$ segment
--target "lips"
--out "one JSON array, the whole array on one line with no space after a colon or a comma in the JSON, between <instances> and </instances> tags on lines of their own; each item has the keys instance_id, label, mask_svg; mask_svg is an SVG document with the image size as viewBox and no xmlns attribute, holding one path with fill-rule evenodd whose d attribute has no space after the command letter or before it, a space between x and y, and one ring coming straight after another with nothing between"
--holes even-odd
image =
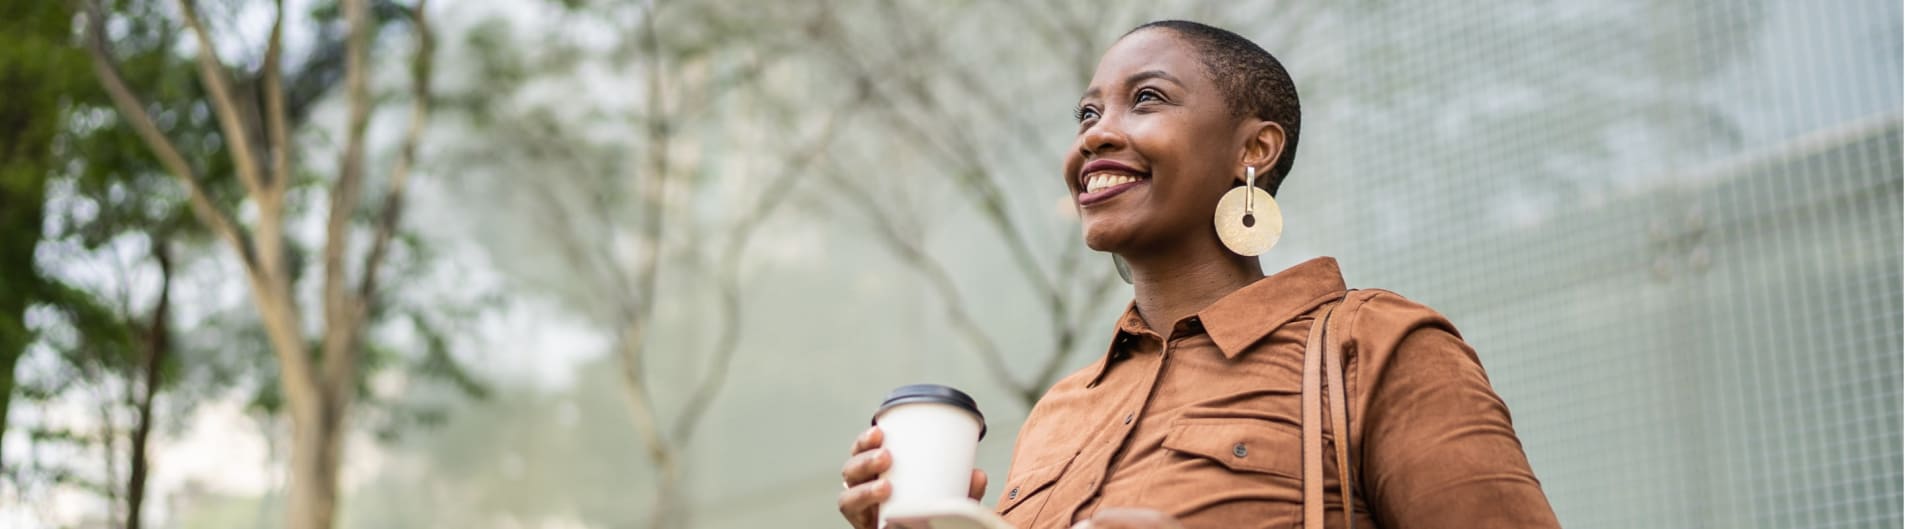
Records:
<instances>
[{"instance_id":1,"label":"lips","mask_svg":"<svg viewBox=\"0 0 1905 529\"><path fill-rule=\"evenodd\" d=\"M1078 195L1077 200L1080 206L1088 206L1105 201L1132 188L1148 183L1149 174L1119 162L1100 159L1087 164L1079 171L1079 182L1082 192Z\"/></svg>"}]
</instances>

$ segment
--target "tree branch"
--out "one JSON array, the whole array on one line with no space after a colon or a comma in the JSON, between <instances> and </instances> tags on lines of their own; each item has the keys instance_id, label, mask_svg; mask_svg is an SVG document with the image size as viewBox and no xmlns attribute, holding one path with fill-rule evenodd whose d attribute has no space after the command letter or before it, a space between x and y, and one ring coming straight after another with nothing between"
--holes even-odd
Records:
<instances>
[{"instance_id":1,"label":"tree branch","mask_svg":"<svg viewBox=\"0 0 1905 529\"><path fill-rule=\"evenodd\" d=\"M643 12L638 38L648 64L646 113L652 117L639 120L648 134L646 148L648 169L639 194L641 253L635 264L634 301L618 311L623 319L616 344L622 392L629 408L633 425L659 475L657 496L650 515L650 527L662 528L670 518L672 489L678 478L675 449L663 431L655 404L649 393L644 360L648 331L657 297L655 291L662 251L661 236L664 231L664 198L671 169L668 154L670 143L670 124L666 117L659 39L655 11L652 3Z\"/></svg>"},{"instance_id":2,"label":"tree branch","mask_svg":"<svg viewBox=\"0 0 1905 529\"><path fill-rule=\"evenodd\" d=\"M839 127L853 107L830 116L813 144L796 151L802 155L792 163L783 167L783 171L767 184L753 206L746 210L747 216L732 226L721 255L719 280L721 291L723 329L713 354L707 374L695 387L677 420L673 431L675 443L685 446L692 438L696 428L724 384L740 340L740 332L744 323L739 284L740 264L752 238L780 206L786 203L792 188L833 142Z\"/></svg>"},{"instance_id":3,"label":"tree branch","mask_svg":"<svg viewBox=\"0 0 1905 529\"><path fill-rule=\"evenodd\" d=\"M343 8L349 31L346 43L346 135L339 162L339 178L331 190L323 260L324 273L323 294L326 328L323 344L324 381L333 389L326 395L331 408L338 409L352 397L351 385L358 329L357 323L364 313L362 302L347 285L345 261L351 238L350 221L360 198L364 168L364 139L371 107L368 85L368 47L372 29L366 0L343 0Z\"/></svg>"},{"instance_id":4,"label":"tree branch","mask_svg":"<svg viewBox=\"0 0 1905 529\"><path fill-rule=\"evenodd\" d=\"M314 396L317 382L312 379L311 360L305 353L305 337L297 322L297 304L291 302L290 289L272 289L271 279L263 275L251 239L224 211L211 202L210 192L171 142L152 120L112 63L105 39L105 12L98 2L85 2L88 13L88 46L93 56L93 67L115 106L166 167L184 183L194 215L235 250L251 281L251 296L259 305L259 313L280 364L280 374L293 417L300 421L314 418L318 409L298 396ZM236 115L236 107L225 105L214 109L221 119ZM242 143L245 127L227 127L227 133Z\"/></svg>"},{"instance_id":5,"label":"tree branch","mask_svg":"<svg viewBox=\"0 0 1905 529\"><path fill-rule=\"evenodd\" d=\"M252 293L280 364L281 378L294 419L301 422L319 419L323 408L316 398L320 393L320 385L309 357L288 276L281 272L267 274L250 240L241 239L237 244L244 245L243 260L252 284ZM247 130L244 126L213 44L188 0L179 0L179 5L201 48L199 58L201 78L211 92L214 109L244 185L260 207L261 218L270 219L261 223L261 233L270 235L264 246L274 254L273 259L282 258L280 226L281 201L272 196L262 194L257 164ZM218 224L234 224L227 218L207 222L216 231L223 231Z\"/></svg>"},{"instance_id":6,"label":"tree branch","mask_svg":"<svg viewBox=\"0 0 1905 529\"><path fill-rule=\"evenodd\" d=\"M634 392L645 398L647 387L645 379L645 352L646 332L657 297L655 292L662 248L661 239L664 229L667 183L671 169L669 155L671 124L667 121L659 38L655 10L651 7L642 13L641 45L648 60L647 97L647 112L651 117L641 121L646 125L648 171L638 198L640 205L640 246L643 250L635 266L635 305L626 310L623 339L625 343L621 350L626 382L636 384ZM665 442L658 431L653 433L658 440ZM650 428L660 428L659 423L653 423ZM651 451L666 448L651 446Z\"/></svg>"},{"instance_id":7,"label":"tree branch","mask_svg":"<svg viewBox=\"0 0 1905 529\"><path fill-rule=\"evenodd\" d=\"M869 217L880 240L904 262L918 271L938 293L954 328L980 355L982 362L991 373L997 382L1015 394L1026 393L1025 386L1019 383L1006 363L1002 352L969 313L949 272L928 254L913 240L897 232L892 216L879 206L879 200L858 183L841 175L845 171L823 171L835 185L841 196Z\"/></svg>"},{"instance_id":8,"label":"tree branch","mask_svg":"<svg viewBox=\"0 0 1905 529\"><path fill-rule=\"evenodd\" d=\"M284 197L290 180L289 158L292 147L289 143L285 96L281 61L284 8L284 0L278 0L263 67L264 93L266 101L265 118L272 159L270 176L264 183L264 190L256 199L260 214L256 235L262 268L274 289L282 289L282 295L289 295L289 275L285 267L282 230Z\"/></svg>"},{"instance_id":9,"label":"tree branch","mask_svg":"<svg viewBox=\"0 0 1905 529\"><path fill-rule=\"evenodd\" d=\"M1060 374L1060 370L1076 351L1076 341L1087 324L1080 318L1064 321L1060 336L1055 340L1054 350L1037 372L1030 387L1041 390L1053 384ZM1094 275L1084 302L1080 307L1087 309L1100 305L1121 281L1116 278L1115 272L1105 271ZM1041 395L1034 393L1022 395L1028 405L1035 402ZM1077 316L1089 316L1089 310L1079 310Z\"/></svg>"},{"instance_id":10,"label":"tree branch","mask_svg":"<svg viewBox=\"0 0 1905 529\"><path fill-rule=\"evenodd\" d=\"M906 119L910 112L922 108L939 112L942 121L950 121L950 113L929 101L922 101L920 105L901 105L897 96L883 92L875 81L879 78L872 69L858 60L844 43L830 41L831 48L838 59L846 63L863 85L869 87L868 94L882 101L877 107L889 109L904 108L908 113L886 112L884 116L905 134L913 136L918 143L938 147L938 156L960 168L953 176L976 202L982 214L1005 241L1016 265L1040 295L1056 318L1063 319L1067 310L1056 284L1039 264L1035 254L1008 210L1005 194L981 163L978 151L965 136L955 136L949 140L932 134L935 129ZM923 90L924 85L914 81L914 91ZM957 145L946 145L950 140Z\"/></svg>"},{"instance_id":11,"label":"tree branch","mask_svg":"<svg viewBox=\"0 0 1905 529\"><path fill-rule=\"evenodd\" d=\"M643 16L644 31L641 36L649 65L647 107L650 118L645 120L648 134L647 159L651 162L644 188L638 197L642 202L642 245L646 248L637 272L637 286L642 292L639 311L645 314L652 310L665 216L664 208L668 181L672 169L669 150L671 145L672 124L667 117L667 102L665 98L665 72L662 64L660 39L655 10L651 6Z\"/></svg>"},{"instance_id":12,"label":"tree branch","mask_svg":"<svg viewBox=\"0 0 1905 529\"><path fill-rule=\"evenodd\" d=\"M148 446L151 432L156 421L153 410L155 398L163 384L163 370L171 345L169 326L173 270L168 241L161 235L153 238L152 255L159 267L161 282L159 296L144 331L143 383L134 406L134 426L129 448L131 452L126 488L127 497L124 529L139 529L143 526L141 513L146 493L149 468Z\"/></svg>"},{"instance_id":13,"label":"tree branch","mask_svg":"<svg viewBox=\"0 0 1905 529\"><path fill-rule=\"evenodd\" d=\"M121 115L165 166L186 188L189 204L195 215L214 233L229 244L238 254L248 271L255 270L253 250L245 233L227 213L216 206L203 182L175 145L159 128L145 109L145 105L125 82L114 64L104 36L105 14L95 0L84 4L87 15L87 47L92 57L95 73Z\"/></svg>"},{"instance_id":14,"label":"tree branch","mask_svg":"<svg viewBox=\"0 0 1905 529\"><path fill-rule=\"evenodd\" d=\"M403 211L406 186L427 121L431 100L431 77L435 42L426 18L427 0L420 0L410 11L417 38L417 54L412 69L412 91L411 122L390 173L384 206L375 232L372 246L362 265L363 274L358 295L367 305L373 303L379 269L395 232Z\"/></svg>"},{"instance_id":15,"label":"tree branch","mask_svg":"<svg viewBox=\"0 0 1905 529\"><path fill-rule=\"evenodd\" d=\"M259 196L262 190L258 161L251 142L249 132L242 120L221 60L212 39L200 20L192 0L177 0L177 5L187 26L192 30L199 48L197 55L200 76L207 88L227 144L231 146L234 160L241 181L249 194L255 197Z\"/></svg>"},{"instance_id":16,"label":"tree branch","mask_svg":"<svg viewBox=\"0 0 1905 529\"><path fill-rule=\"evenodd\" d=\"M589 243L599 239L584 233L572 214L573 208L556 195L558 186L531 185L531 195L542 200L549 222L557 226L551 233L571 261L587 268L585 282L595 284L607 283L611 286L609 296L612 302L634 298L638 294L629 275L617 262L609 245ZM555 141L548 148L560 151L557 155L579 168L577 173L590 173L588 159L571 145L563 141ZM584 207L592 210L592 214L607 224L608 211L613 207L601 200L584 200ZM527 143L554 137L558 132L552 129L546 136L532 136L522 141ZM618 311L613 321L626 321L633 316L628 309ZM604 193L592 193L598 197Z\"/></svg>"}]
</instances>

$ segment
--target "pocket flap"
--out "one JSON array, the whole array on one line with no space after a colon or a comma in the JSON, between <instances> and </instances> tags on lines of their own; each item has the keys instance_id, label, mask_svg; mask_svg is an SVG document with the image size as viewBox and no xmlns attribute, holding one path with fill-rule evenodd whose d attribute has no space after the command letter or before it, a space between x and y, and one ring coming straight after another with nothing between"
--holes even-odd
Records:
<instances>
[{"instance_id":1,"label":"pocket flap","mask_svg":"<svg viewBox=\"0 0 1905 529\"><path fill-rule=\"evenodd\" d=\"M1010 511L1028 498L1036 496L1042 491L1050 487L1068 466L1070 461L1066 460L1022 472L1009 476L1007 486L1001 493L997 512L1002 515Z\"/></svg>"},{"instance_id":2,"label":"pocket flap","mask_svg":"<svg viewBox=\"0 0 1905 529\"><path fill-rule=\"evenodd\" d=\"M1171 431L1162 443L1166 449L1213 460L1232 470L1275 474L1295 478L1300 477L1301 447L1300 435L1289 427L1254 419L1242 418L1186 418L1175 420Z\"/></svg>"}]
</instances>

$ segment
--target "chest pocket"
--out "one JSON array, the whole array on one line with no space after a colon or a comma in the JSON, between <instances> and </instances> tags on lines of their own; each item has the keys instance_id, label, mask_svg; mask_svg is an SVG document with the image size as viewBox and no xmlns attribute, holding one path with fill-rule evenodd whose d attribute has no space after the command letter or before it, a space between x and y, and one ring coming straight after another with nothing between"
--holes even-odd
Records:
<instances>
[{"instance_id":1,"label":"chest pocket","mask_svg":"<svg viewBox=\"0 0 1905 529\"><path fill-rule=\"evenodd\" d=\"M1011 478L1001 495L997 513L1016 526L1029 527L1041 508L1051 497L1050 491L1058 478L1069 465L1071 461L1068 457L1066 460L1048 464L1042 467L1018 473Z\"/></svg>"},{"instance_id":2,"label":"chest pocket","mask_svg":"<svg viewBox=\"0 0 1905 529\"><path fill-rule=\"evenodd\" d=\"M1162 443L1164 448L1185 455L1211 460L1234 472L1251 472L1275 475L1300 480L1301 462L1301 445L1299 432L1287 426L1252 418L1215 418L1184 417L1174 421L1170 432Z\"/></svg>"}]
</instances>

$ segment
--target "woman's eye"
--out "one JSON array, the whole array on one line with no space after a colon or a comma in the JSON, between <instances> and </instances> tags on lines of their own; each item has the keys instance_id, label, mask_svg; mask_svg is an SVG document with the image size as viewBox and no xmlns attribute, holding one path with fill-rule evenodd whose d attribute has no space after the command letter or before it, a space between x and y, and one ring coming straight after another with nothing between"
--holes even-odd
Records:
<instances>
[{"instance_id":1,"label":"woman's eye","mask_svg":"<svg viewBox=\"0 0 1905 529\"><path fill-rule=\"evenodd\" d=\"M1080 107L1075 109L1074 116L1077 121L1082 122L1098 117L1098 113L1097 110L1090 107Z\"/></svg>"},{"instance_id":2,"label":"woman's eye","mask_svg":"<svg viewBox=\"0 0 1905 529\"><path fill-rule=\"evenodd\" d=\"M1139 91L1134 100L1138 103L1143 103L1147 101L1162 101L1162 96L1154 90L1146 89Z\"/></svg>"}]
</instances>

